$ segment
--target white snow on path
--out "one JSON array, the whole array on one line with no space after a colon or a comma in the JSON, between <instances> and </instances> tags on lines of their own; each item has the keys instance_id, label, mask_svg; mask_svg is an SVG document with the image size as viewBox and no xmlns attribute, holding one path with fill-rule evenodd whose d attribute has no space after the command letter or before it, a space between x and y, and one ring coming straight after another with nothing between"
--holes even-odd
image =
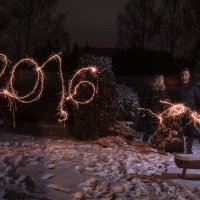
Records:
<instances>
[{"instance_id":1,"label":"white snow on path","mask_svg":"<svg viewBox=\"0 0 200 200\"><path fill-rule=\"evenodd\" d=\"M39 196L38 191L43 192L42 196L48 197L48 192L46 186L45 178L57 176L53 172L61 166L65 165L69 165L69 162L74 164L78 173L87 174L98 179L98 184L91 185L91 182L86 181L81 184L86 199L95 199L108 198L114 196L123 199L149 199L149 195L153 197L150 199L198 199L197 193L170 185L164 182L160 183L146 183L136 177L127 181L127 177L131 175L145 175L151 177L155 175L161 175L166 172L168 166L173 162L174 155L166 153L161 154L156 150L144 145L141 141L129 144L117 137L110 137L93 142L81 142L68 139L52 139L13 134L10 133L0 134L0 199L10 199L6 195L8 192L7 188L19 188L22 193ZM102 188L105 181L107 182L106 188L106 193ZM36 181L32 179L31 177L37 177ZM106 147L102 147L105 141ZM55 183L59 185L59 180ZM104 183L99 181L104 179ZM31 199L40 199L35 197ZM57 180L53 178L51 180Z\"/></svg>"}]
</instances>

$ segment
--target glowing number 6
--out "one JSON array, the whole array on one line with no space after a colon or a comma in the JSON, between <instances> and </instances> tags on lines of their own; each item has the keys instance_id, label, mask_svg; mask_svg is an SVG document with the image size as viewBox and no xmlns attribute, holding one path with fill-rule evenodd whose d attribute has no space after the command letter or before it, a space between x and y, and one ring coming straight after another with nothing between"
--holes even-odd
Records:
<instances>
[{"instance_id":1,"label":"glowing number 6","mask_svg":"<svg viewBox=\"0 0 200 200\"><path fill-rule=\"evenodd\" d=\"M95 95L95 94L97 91L95 86L92 82L83 80L78 83L78 84L74 86L74 88L73 89L74 82L77 77L81 75L81 73L85 73L89 72L93 74L94 76L97 72L97 71L96 67L92 66L89 67L86 67L81 69L75 73L75 74L71 80L69 84L68 93L69 91L69 97L68 95L67 100L68 100L72 99L71 100L78 105L79 104L86 104L92 101ZM78 89L81 85L82 85L85 84L90 87L92 88L92 93L90 97L86 100L85 101L81 101L75 100L74 96L75 97L76 96Z\"/></svg>"}]
</instances>

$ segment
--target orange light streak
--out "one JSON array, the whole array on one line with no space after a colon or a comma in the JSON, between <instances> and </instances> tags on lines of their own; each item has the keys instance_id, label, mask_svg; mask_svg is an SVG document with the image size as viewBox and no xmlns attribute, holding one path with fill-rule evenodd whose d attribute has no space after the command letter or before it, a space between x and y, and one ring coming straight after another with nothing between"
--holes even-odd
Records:
<instances>
[{"instance_id":1,"label":"orange light streak","mask_svg":"<svg viewBox=\"0 0 200 200\"><path fill-rule=\"evenodd\" d=\"M11 72L10 78L8 82L4 88L0 90L0 94L8 99L10 103L10 107L14 113L15 105L14 101L16 100L20 102L25 104L32 103L40 99L43 93L45 76L43 69L52 61L57 61L59 68L59 76L61 83L61 94L60 101L58 107L58 116L60 122L65 122L68 118L69 113L65 109L65 103L70 100L77 105L82 104L86 104L91 102L97 92L97 82L96 80L96 84L95 84L87 80L81 80L74 87L74 82L77 77L80 79L80 74L91 73L93 77L97 80L98 79L97 74L98 76L98 69L94 66L90 66L82 68L76 72L72 78L69 82L68 95L67 95L65 87L65 83L62 70L62 59L60 54L54 54L47 59L41 66L32 58L26 58L22 59L13 66ZM16 70L24 63L33 67L33 70L37 77L35 82L31 91L24 95L18 95L18 91L15 90L14 86ZM90 98L84 101L78 101L74 99L78 92L78 88L83 84L87 84L86 85L92 88L92 94ZM3 63L2 71L1 69L0 74L0 78L5 72L6 68L8 65L8 60L6 56L0 53L0 59Z\"/></svg>"},{"instance_id":2,"label":"orange light streak","mask_svg":"<svg viewBox=\"0 0 200 200\"><path fill-rule=\"evenodd\" d=\"M174 104L168 101L159 101L163 104L169 107L164 110L164 111L158 114L155 113L149 109L139 108L139 110L149 113L151 116L155 117L159 120L159 124L165 123L164 122L164 120L168 118L171 118L182 117L186 115L187 115L189 119L189 123L198 124L200 124L200 115L197 111L193 111L189 108L183 104L181 103Z\"/></svg>"}]
</instances>

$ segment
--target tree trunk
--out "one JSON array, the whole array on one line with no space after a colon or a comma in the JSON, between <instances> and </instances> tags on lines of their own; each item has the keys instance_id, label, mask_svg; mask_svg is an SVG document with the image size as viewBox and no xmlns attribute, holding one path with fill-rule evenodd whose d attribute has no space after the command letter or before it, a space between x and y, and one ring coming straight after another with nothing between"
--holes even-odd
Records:
<instances>
[{"instance_id":1,"label":"tree trunk","mask_svg":"<svg viewBox=\"0 0 200 200\"><path fill-rule=\"evenodd\" d=\"M146 22L146 0L143 0L143 27L142 34L143 32L142 39L142 45L144 51L145 48L145 36Z\"/></svg>"},{"instance_id":2,"label":"tree trunk","mask_svg":"<svg viewBox=\"0 0 200 200\"><path fill-rule=\"evenodd\" d=\"M33 0L29 0L28 10L27 23L27 33L26 38L25 49L25 53L28 54L29 54L30 39L30 35L32 27L32 23L31 23L33 19L32 20L32 15L34 7L34 2Z\"/></svg>"}]
</instances>

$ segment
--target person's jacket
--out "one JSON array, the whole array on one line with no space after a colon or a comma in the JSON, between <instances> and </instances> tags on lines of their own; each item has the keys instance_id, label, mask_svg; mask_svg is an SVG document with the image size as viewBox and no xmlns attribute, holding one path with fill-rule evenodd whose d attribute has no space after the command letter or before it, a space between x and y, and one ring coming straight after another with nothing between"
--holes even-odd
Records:
<instances>
[{"instance_id":1,"label":"person's jacket","mask_svg":"<svg viewBox=\"0 0 200 200\"><path fill-rule=\"evenodd\" d=\"M179 86L178 91L178 102L179 100L182 104L183 103L190 108L194 109L199 103L200 105L200 92L199 88L195 85L191 83L185 83L187 84L183 84Z\"/></svg>"},{"instance_id":2,"label":"person's jacket","mask_svg":"<svg viewBox=\"0 0 200 200\"><path fill-rule=\"evenodd\" d=\"M168 99L168 94L166 90L159 90L151 89L147 91L146 92L144 97L143 106L143 107L149 109L155 113L162 112L164 107L164 105L159 101Z\"/></svg>"}]
</instances>

